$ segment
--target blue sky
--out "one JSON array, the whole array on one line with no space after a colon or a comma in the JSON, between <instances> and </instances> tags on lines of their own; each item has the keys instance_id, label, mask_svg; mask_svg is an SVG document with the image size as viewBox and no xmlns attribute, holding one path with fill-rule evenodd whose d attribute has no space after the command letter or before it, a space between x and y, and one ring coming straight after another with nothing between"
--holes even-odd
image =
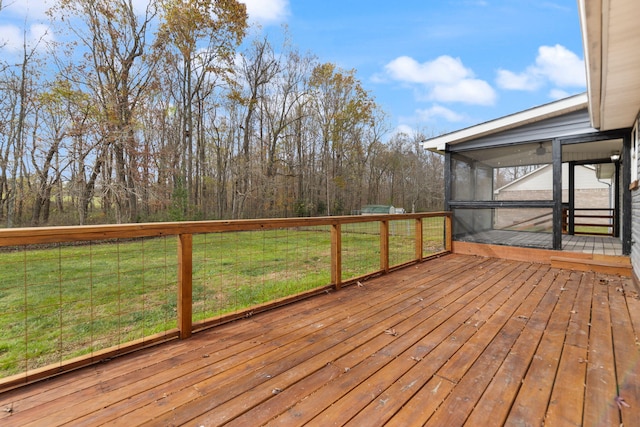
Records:
<instances>
[{"instance_id":1,"label":"blue sky","mask_svg":"<svg viewBox=\"0 0 640 427\"><path fill-rule=\"evenodd\" d=\"M248 0L249 13L257 20L262 10L277 11L268 19L262 18L263 31L272 32L276 23L286 23L294 43L301 49L315 53L321 61L333 62L345 69L356 69L358 77L388 113L391 127L409 131L419 129L430 135L452 131L523 110L586 90L582 43L576 0L395 0Z\"/></svg>"},{"instance_id":2,"label":"blue sky","mask_svg":"<svg viewBox=\"0 0 640 427\"><path fill-rule=\"evenodd\" d=\"M301 51L315 54L321 62L332 62L345 69L356 69L358 78L387 113L390 128L411 132L418 129L430 136L448 132L500 117L586 90L582 44L576 0L257 0L245 0L252 21L260 24L263 31L277 39L282 33L282 26L286 25L292 41ZM21 39L25 22L34 37L46 29L45 0L3 0L6 9L0 12L0 38L9 43ZM133 0L140 5L146 0Z\"/></svg>"}]
</instances>

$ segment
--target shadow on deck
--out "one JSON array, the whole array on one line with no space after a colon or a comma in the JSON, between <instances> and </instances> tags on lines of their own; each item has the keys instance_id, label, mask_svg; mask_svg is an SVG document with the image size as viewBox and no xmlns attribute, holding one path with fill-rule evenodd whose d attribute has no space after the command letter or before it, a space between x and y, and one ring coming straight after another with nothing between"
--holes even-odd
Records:
<instances>
[{"instance_id":1,"label":"shadow on deck","mask_svg":"<svg viewBox=\"0 0 640 427\"><path fill-rule=\"evenodd\" d=\"M454 254L413 266L343 289L198 333L188 340L172 342L0 394L0 424L7 426L44 425L221 425L422 425L447 426L470 425L568 425L601 426L634 425L640 417L640 352L636 338L640 322L640 304L630 279L616 275L561 269L545 264Z\"/></svg>"}]
</instances>

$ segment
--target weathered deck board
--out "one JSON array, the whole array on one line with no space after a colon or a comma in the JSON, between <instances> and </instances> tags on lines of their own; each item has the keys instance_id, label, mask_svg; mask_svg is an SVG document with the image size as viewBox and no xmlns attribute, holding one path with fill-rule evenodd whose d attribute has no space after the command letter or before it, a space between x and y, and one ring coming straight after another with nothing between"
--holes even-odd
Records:
<instances>
[{"instance_id":1,"label":"weathered deck board","mask_svg":"<svg viewBox=\"0 0 640 427\"><path fill-rule=\"evenodd\" d=\"M548 290L543 286L538 289L539 281L545 270L538 270L534 275L526 278L519 291L495 312L488 322L494 324L490 335L478 333L462 348L461 354L467 357L469 353L477 357L473 362L459 367L455 376L447 375L444 369L440 371L439 375L453 379L457 385L455 389L429 421L428 425L459 425L464 422L476 406L480 409L477 412L484 420L478 420L481 424L486 422L483 407L476 404L481 398L517 339L521 334L528 319ZM478 350L464 348L474 341Z\"/></svg>"},{"instance_id":2,"label":"weathered deck board","mask_svg":"<svg viewBox=\"0 0 640 427\"><path fill-rule=\"evenodd\" d=\"M390 396L377 396L373 402L370 397L375 393L381 394L389 384L394 384L408 371L419 372L417 376L433 369L434 364L424 367L427 363L424 359L425 354L416 355L417 346L422 347L422 354L429 342L440 343L448 338L458 344L453 346L452 350L457 350L469 338L473 335L473 327L470 323L481 306L483 309L497 301L498 294L508 292L510 282L519 272L519 266L511 266L500 270L500 274L494 276L492 280L485 280L483 286L482 293L473 299L476 308L468 304L462 309L456 311L441 328L442 335L434 334L423 335L427 328L416 328L421 334L411 334L406 341L413 344L405 350L405 346L398 345L399 340L395 341L380 353L386 356L396 357L379 371L324 411L320 416L315 418L310 425L326 425L330 423L344 424L359 413L366 406L372 404L382 408L390 406ZM374 420L383 420L381 416L369 418L365 410L361 423L371 425ZM411 390L416 387L415 378L406 383L402 388ZM453 336L451 332L460 332L460 336ZM492 283L491 288L484 288L484 285ZM452 331L457 325L464 325L459 327ZM358 424L358 417L353 422ZM478 286L473 290L479 290ZM441 364L443 358L439 358Z\"/></svg>"},{"instance_id":3,"label":"weathered deck board","mask_svg":"<svg viewBox=\"0 0 640 427\"><path fill-rule=\"evenodd\" d=\"M617 395L617 387L616 383L614 353L611 329L611 318L608 287L613 283L605 279L600 279L594 286L590 339L589 340L590 347L586 380L585 403L584 425L588 426L611 425L621 425L620 413L614 400Z\"/></svg>"},{"instance_id":4,"label":"weathered deck board","mask_svg":"<svg viewBox=\"0 0 640 427\"><path fill-rule=\"evenodd\" d=\"M562 354L547 413L545 424L549 425L572 426L582 426L584 392L584 379L586 371L586 363L587 353L586 349L577 347L570 345L564 345Z\"/></svg>"},{"instance_id":5,"label":"weathered deck board","mask_svg":"<svg viewBox=\"0 0 640 427\"><path fill-rule=\"evenodd\" d=\"M628 299L629 307L624 303L628 300L619 297L620 293L626 293L628 289L617 283L613 286L608 286L611 314L613 343L615 351L615 362L617 381L617 394L629 406L623 406L622 414L622 425L634 425L640 421L640 401L636 399L640 394L640 353L637 344L635 348L626 344L633 341L639 344L628 312L640 309L635 298Z\"/></svg>"},{"instance_id":6,"label":"weathered deck board","mask_svg":"<svg viewBox=\"0 0 640 427\"><path fill-rule=\"evenodd\" d=\"M577 292L577 283L568 279L571 274L567 271L562 271L555 280L562 286L551 287L549 294L555 294L555 306L547 323L539 345L512 408L506 423L510 425L542 425L542 423L554 382L569 320L571 308Z\"/></svg>"},{"instance_id":7,"label":"weathered deck board","mask_svg":"<svg viewBox=\"0 0 640 427\"><path fill-rule=\"evenodd\" d=\"M536 283L531 285L536 287L535 293L543 296L534 308L526 307L517 310L514 314L514 319L522 322L524 326L517 340L509 350L500 367L489 384L484 391L483 395L471 414L469 420L477 425L486 424L487 419L498 425L504 424L513 403L521 386L522 381L530 365L543 334L551 312L556 294L548 290L553 286L558 287L557 271L550 270ZM534 305L538 295L530 304Z\"/></svg>"},{"instance_id":8,"label":"weathered deck board","mask_svg":"<svg viewBox=\"0 0 640 427\"><path fill-rule=\"evenodd\" d=\"M0 424L9 426L64 425L305 425L514 425L631 425L640 417L640 348L636 343L640 325L640 304L627 277L557 269L548 265L462 255L449 255L353 286L195 334L188 340L171 342L51 379L0 394ZM630 405L618 409L617 395Z\"/></svg>"}]
</instances>

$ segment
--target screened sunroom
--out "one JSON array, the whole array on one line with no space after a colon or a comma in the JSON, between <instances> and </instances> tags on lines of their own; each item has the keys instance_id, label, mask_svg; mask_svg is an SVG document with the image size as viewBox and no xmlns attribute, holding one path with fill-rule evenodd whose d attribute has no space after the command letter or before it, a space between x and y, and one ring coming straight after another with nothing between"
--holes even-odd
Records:
<instances>
[{"instance_id":1,"label":"screened sunroom","mask_svg":"<svg viewBox=\"0 0 640 427\"><path fill-rule=\"evenodd\" d=\"M453 236L456 241L559 250L588 241L585 236L596 236L602 241L618 245L623 255L630 252L630 223L629 162L624 155L629 153L630 131L600 132L590 126L586 95L582 94L469 128L424 141L425 148L443 153L445 157L445 209L453 211Z\"/></svg>"}]
</instances>

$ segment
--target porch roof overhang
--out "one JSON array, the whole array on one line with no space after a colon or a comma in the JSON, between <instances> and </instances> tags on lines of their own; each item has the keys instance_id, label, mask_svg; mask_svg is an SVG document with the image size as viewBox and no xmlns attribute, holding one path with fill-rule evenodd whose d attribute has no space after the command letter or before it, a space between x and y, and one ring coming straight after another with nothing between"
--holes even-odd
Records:
<instances>
[{"instance_id":1,"label":"porch roof overhang","mask_svg":"<svg viewBox=\"0 0 640 427\"><path fill-rule=\"evenodd\" d=\"M602 131L627 128L632 126L640 108L640 56L637 51L640 40L640 26L637 21L640 14L640 0L578 0L586 65L589 109L592 126Z\"/></svg>"},{"instance_id":2,"label":"porch roof overhang","mask_svg":"<svg viewBox=\"0 0 640 427\"><path fill-rule=\"evenodd\" d=\"M588 104L587 94L583 93L546 104L493 120L423 141L423 148L433 151L443 152L450 146L500 133L508 130L560 116L587 108Z\"/></svg>"}]
</instances>

